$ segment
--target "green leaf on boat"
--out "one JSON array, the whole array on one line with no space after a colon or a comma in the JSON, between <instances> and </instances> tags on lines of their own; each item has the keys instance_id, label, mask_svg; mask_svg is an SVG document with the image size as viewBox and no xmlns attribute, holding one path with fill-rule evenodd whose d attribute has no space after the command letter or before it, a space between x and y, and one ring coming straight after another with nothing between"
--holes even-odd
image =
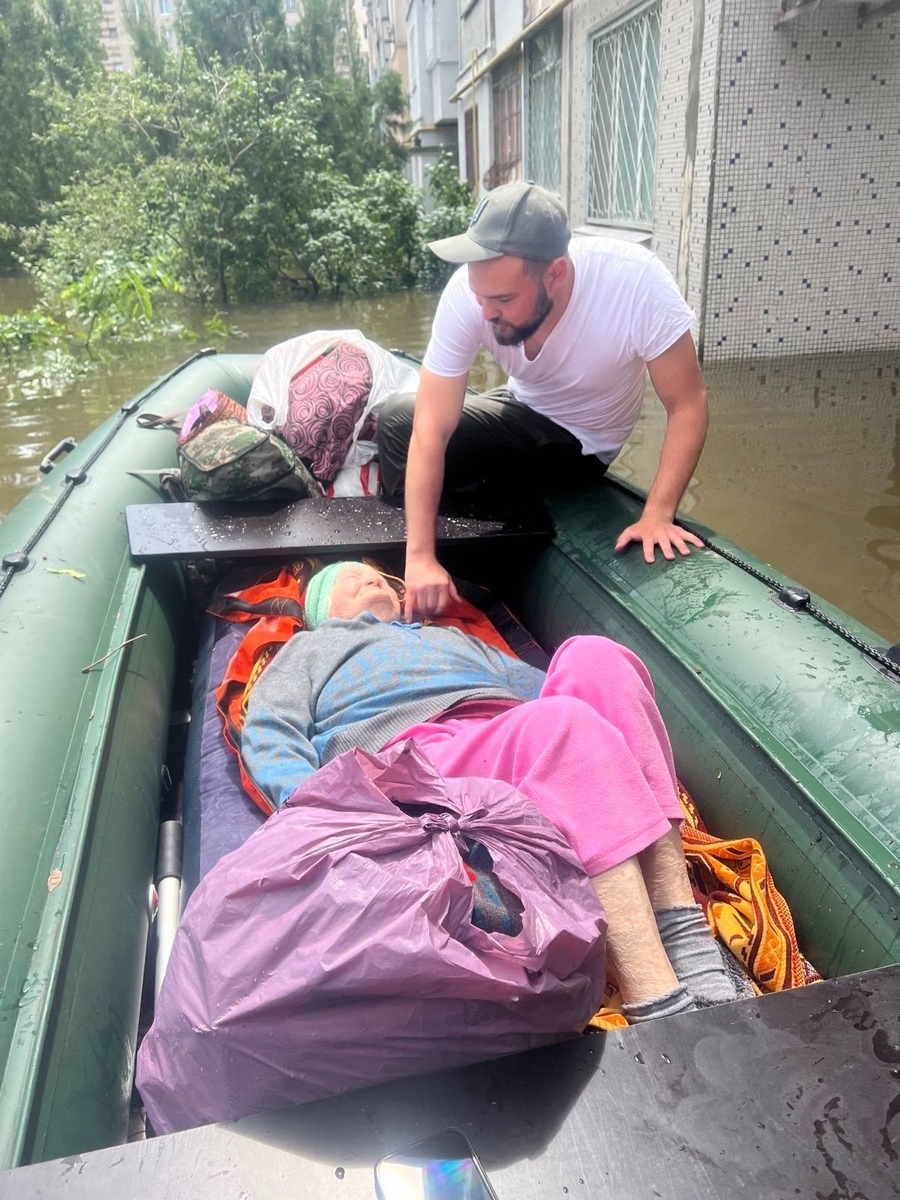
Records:
<instances>
[{"instance_id":1,"label":"green leaf on boat","mask_svg":"<svg viewBox=\"0 0 900 1200\"><path fill-rule=\"evenodd\" d=\"M48 567L47 570L50 573L67 576L80 581L86 580L86 574L83 572L68 568L52 568Z\"/></svg>"}]
</instances>

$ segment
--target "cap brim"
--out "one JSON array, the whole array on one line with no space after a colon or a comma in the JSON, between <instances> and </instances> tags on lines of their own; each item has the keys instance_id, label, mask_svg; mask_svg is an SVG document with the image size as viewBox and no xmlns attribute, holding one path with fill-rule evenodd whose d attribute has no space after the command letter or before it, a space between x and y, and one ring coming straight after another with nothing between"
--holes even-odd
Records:
<instances>
[{"instance_id":1,"label":"cap brim","mask_svg":"<svg viewBox=\"0 0 900 1200\"><path fill-rule=\"evenodd\" d=\"M428 243L429 249L438 257L448 262L460 264L487 260L502 257L503 254L480 245L466 233Z\"/></svg>"}]
</instances>

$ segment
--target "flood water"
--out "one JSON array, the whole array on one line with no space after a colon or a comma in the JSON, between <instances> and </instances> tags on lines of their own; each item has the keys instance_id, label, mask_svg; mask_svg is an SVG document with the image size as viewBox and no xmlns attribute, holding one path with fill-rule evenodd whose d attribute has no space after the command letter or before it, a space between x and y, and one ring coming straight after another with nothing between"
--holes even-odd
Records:
<instances>
[{"instance_id":1,"label":"flood water","mask_svg":"<svg viewBox=\"0 0 900 1200\"><path fill-rule=\"evenodd\" d=\"M712 415L709 440L681 510L793 578L894 643L900 640L900 354L888 352L710 365L705 368ZM201 336L196 342L172 337L118 351L93 374L68 384L37 378L12 378L0 362L0 517L11 509L39 477L38 464L46 452L68 434L80 440L117 406L210 340ZM358 328L380 344L423 353L437 296L409 293L363 301L295 303L242 308L226 316L238 330L219 349L258 353L277 341L318 328ZM643 487L653 478L664 427L664 412L651 391L638 426L612 470ZM31 302L23 281L0 281L0 312L10 312ZM503 379L491 362L480 362L472 383L490 387Z\"/></svg>"}]
</instances>

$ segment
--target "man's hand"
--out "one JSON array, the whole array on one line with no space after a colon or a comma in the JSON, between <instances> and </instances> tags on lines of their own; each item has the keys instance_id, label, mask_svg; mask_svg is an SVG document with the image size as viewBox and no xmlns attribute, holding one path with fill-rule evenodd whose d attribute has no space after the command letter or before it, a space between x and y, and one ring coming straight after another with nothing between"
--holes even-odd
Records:
<instances>
[{"instance_id":1,"label":"man's hand","mask_svg":"<svg viewBox=\"0 0 900 1200\"><path fill-rule=\"evenodd\" d=\"M459 602L460 598L450 575L433 556L408 556L405 575L406 594L404 608L404 620L408 622L424 616L437 616L445 611L450 601Z\"/></svg>"},{"instance_id":2,"label":"man's hand","mask_svg":"<svg viewBox=\"0 0 900 1200\"><path fill-rule=\"evenodd\" d=\"M682 555L690 555L689 546L703 547L703 542L695 535L670 521L652 517L642 516L640 520L623 530L616 541L615 550L620 551L633 542L642 542L645 561L649 563L655 562L655 547L659 546L664 558L670 560L675 560L674 546Z\"/></svg>"}]
</instances>

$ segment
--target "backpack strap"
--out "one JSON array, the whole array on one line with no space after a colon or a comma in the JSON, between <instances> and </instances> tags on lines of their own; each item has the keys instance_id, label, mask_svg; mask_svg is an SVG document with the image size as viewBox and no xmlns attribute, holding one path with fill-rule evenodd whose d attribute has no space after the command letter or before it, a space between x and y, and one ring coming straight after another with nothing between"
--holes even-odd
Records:
<instances>
[{"instance_id":1,"label":"backpack strap","mask_svg":"<svg viewBox=\"0 0 900 1200\"><path fill-rule=\"evenodd\" d=\"M141 412L136 417L136 422L141 428L156 429L170 429L178 434L190 409L186 409L178 413L165 417L147 412Z\"/></svg>"}]
</instances>

